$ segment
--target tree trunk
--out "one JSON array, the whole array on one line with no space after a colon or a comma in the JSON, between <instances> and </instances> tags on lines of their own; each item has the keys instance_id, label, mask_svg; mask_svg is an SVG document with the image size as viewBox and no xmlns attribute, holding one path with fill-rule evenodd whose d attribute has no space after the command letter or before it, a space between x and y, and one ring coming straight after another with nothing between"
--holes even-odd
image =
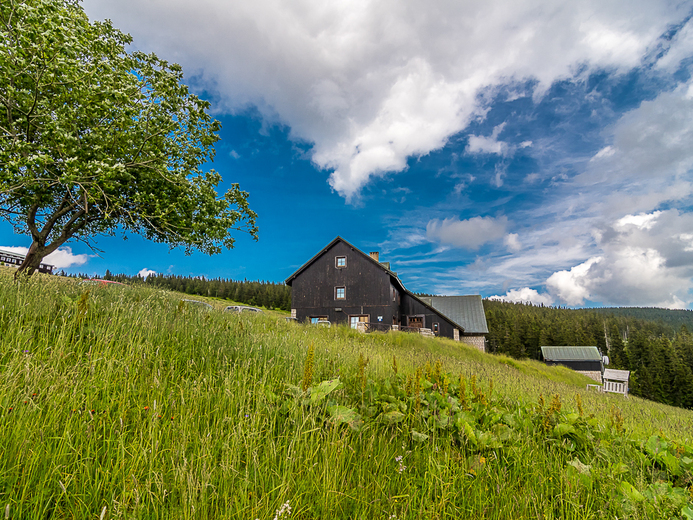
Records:
<instances>
[{"instance_id":1,"label":"tree trunk","mask_svg":"<svg viewBox=\"0 0 693 520\"><path fill-rule=\"evenodd\" d=\"M15 273L15 281L20 275L30 276L38 269L45 254L43 247L34 241L31 245L26 255L24 260Z\"/></svg>"},{"instance_id":2,"label":"tree trunk","mask_svg":"<svg viewBox=\"0 0 693 520\"><path fill-rule=\"evenodd\" d=\"M56 250L60 246L67 240L57 240L47 246L44 244L34 239L26 255L24 260L15 273L14 278L17 279L21 276L30 276L37 270L38 270L44 258Z\"/></svg>"}]
</instances>

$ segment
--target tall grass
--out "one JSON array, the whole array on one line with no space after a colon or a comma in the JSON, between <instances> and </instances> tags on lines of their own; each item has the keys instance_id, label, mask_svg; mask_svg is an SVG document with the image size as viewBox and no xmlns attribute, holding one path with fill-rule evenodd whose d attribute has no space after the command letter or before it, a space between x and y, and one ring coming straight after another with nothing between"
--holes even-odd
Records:
<instances>
[{"instance_id":1,"label":"tall grass","mask_svg":"<svg viewBox=\"0 0 693 520\"><path fill-rule=\"evenodd\" d=\"M486 355L452 341L427 339L404 333L363 335L342 327L323 329L287 323L280 317L236 315L200 310L181 303L182 295L146 288L86 287L47 277L14 283L9 276L0 276L0 512L8 518L241 518L600 518L624 512L634 517L685 510L673 499L640 502L617 487L623 479L642 491L659 478L681 488L686 473L674 480L662 465L640 458L628 460L625 474L612 469L614 464L653 433L688 445L693 435L693 413L643 401L585 392L586 379L568 370ZM388 404L386 390L392 384L402 394L406 381L430 385L426 372L445 381L445 405L459 408L457 376L479 387L484 403L469 390L470 407L463 417L479 434L485 427L498 443L472 444L469 436L438 424L446 409L432 407L443 384ZM541 421L565 416L537 410L540 394L548 404L555 394L563 404L562 415L575 408L578 395L586 414L574 423L596 438L586 448L542 432ZM310 401L311 389L303 391L308 350L313 351L310 381L313 396L320 382L338 378L342 384L322 400ZM340 406L363 419L360 423L335 420L330 407ZM574 474L569 463L578 459L592 468L589 482ZM383 420L390 404L398 415L390 422ZM519 424L511 431L495 426L504 422ZM623 421L616 433L614 419Z\"/></svg>"}]
</instances>

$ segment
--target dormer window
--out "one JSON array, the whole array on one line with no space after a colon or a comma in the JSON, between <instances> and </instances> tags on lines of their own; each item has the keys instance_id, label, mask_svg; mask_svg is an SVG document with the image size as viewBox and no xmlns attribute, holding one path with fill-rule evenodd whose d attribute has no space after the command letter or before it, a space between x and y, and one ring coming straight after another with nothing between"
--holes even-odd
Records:
<instances>
[{"instance_id":1,"label":"dormer window","mask_svg":"<svg viewBox=\"0 0 693 520\"><path fill-rule=\"evenodd\" d=\"M346 263L346 256L339 256L335 257L335 267L338 268L345 268L347 264Z\"/></svg>"}]
</instances>

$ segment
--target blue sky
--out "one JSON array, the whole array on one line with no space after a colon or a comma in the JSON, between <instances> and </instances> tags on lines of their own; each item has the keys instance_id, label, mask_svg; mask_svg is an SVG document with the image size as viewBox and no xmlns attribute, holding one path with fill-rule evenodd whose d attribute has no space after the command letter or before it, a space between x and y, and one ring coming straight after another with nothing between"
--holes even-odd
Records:
<instances>
[{"instance_id":1,"label":"blue sky","mask_svg":"<svg viewBox=\"0 0 693 520\"><path fill-rule=\"evenodd\" d=\"M108 18L134 37L134 46L181 64L192 89L213 103L214 114L223 124L213 167L222 174L225 186L237 182L250 194L250 205L258 214L259 242L239 234L236 248L213 257L185 254L134 236L98 238L99 256L77 242L63 248L52 260L70 272L135 274L141 271L282 281L338 234L366 252L378 250L410 290L442 294L470 294L569 306L624 305L693 308L693 3L642 0L559 3L535 0L520 3L389 0L332 2L263 0L233 5L221 0L85 0L83 6L92 19ZM28 237L16 236L5 223L0 224L0 247L28 247Z\"/></svg>"}]
</instances>

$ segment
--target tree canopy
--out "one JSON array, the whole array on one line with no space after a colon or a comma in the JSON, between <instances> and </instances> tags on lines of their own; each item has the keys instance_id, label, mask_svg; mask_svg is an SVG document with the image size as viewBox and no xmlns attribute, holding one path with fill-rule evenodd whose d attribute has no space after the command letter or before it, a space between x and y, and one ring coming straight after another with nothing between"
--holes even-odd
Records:
<instances>
[{"instance_id":1,"label":"tree canopy","mask_svg":"<svg viewBox=\"0 0 693 520\"><path fill-rule=\"evenodd\" d=\"M132 38L113 27L110 22L90 22L77 0L3 0L0 15L0 216L11 223L17 233L31 235L32 245L21 269L31 274L42 259L71 238L92 245L94 235L134 232L156 242L212 254L234 246L233 231L245 231L257 239L256 214L248 207L248 194L235 184L221 197L215 189L222 179L215 170L203 171L204 165L213 159L220 123L208 115L209 103L190 93L183 83L182 69L153 55L125 50Z\"/></svg>"}]
</instances>

